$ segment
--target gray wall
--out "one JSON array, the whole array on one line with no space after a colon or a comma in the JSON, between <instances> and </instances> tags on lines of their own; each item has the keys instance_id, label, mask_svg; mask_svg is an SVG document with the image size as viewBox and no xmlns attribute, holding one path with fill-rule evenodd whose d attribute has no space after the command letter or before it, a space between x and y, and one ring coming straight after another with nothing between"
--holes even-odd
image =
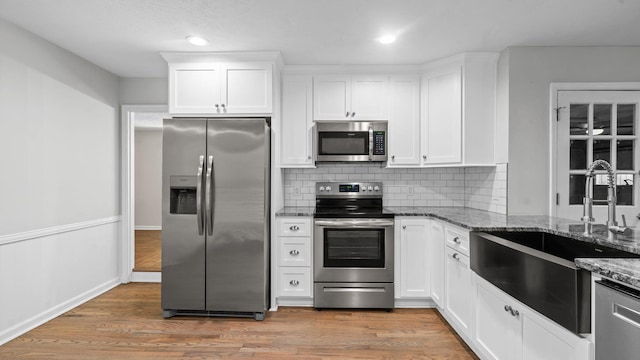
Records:
<instances>
[{"instance_id":1,"label":"gray wall","mask_svg":"<svg viewBox=\"0 0 640 360\"><path fill-rule=\"evenodd\" d=\"M161 226L162 204L161 184L162 182L162 128L156 129L136 129L135 132L135 197L135 230L160 230Z\"/></svg>"},{"instance_id":2,"label":"gray wall","mask_svg":"<svg viewBox=\"0 0 640 360\"><path fill-rule=\"evenodd\" d=\"M508 115L509 150L508 155L509 166L508 177L508 214L549 214L549 149L550 145L549 130L549 109L550 83L555 82L640 82L640 47L512 47L505 50L502 55L500 71L508 71L508 103L500 102L498 113L506 111Z\"/></svg>"},{"instance_id":3,"label":"gray wall","mask_svg":"<svg viewBox=\"0 0 640 360\"><path fill-rule=\"evenodd\" d=\"M168 78L120 78L119 88L120 102L123 105L168 105Z\"/></svg>"}]
</instances>

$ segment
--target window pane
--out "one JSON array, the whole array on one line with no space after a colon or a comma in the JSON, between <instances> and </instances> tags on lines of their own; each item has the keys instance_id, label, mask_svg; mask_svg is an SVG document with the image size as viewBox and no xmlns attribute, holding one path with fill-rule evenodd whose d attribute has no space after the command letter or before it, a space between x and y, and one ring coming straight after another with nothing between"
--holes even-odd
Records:
<instances>
[{"instance_id":1,"label":"window pane","mask_svg":"<svg viewBox=\"0 0 640 360\"><path fill-rule=\"evenodd\" d=\"M593 132L593 136L602 135L611 135L611 124L612 104L594 104Z\"/></svg>"},{"instance_id":2,"label":"window pane","mask_svg":"<svg viewBox=\"0 0 640 360\"><path fill-rule=\"evenodd\" d=\"M617 131L618 135L635 135L634 127L635 119L635 114L636 104L618 104L617 107Z\"/></svg>"},{"instance_id":3,"label":"window pane","mask_svg":"<svg viewBox=\"0 0 640 360\"><path fill-rule=\"evenodd\" d=\"M596 174L593 185L593 200L607 200L608 192L608 174ZM594 205L607 205L600 202L598 203L594 203Z\"/></svg>"},{"instance_id":4,"label":"window pane","mask_svg":"<svg viewBox=\"0 0 640 360\"><path fill-rule=\"evenodd\" d=\"M617 140L617 170L634 170L634 140Z\"/></svg>"},{"instance_id":5,"label":"window pane","mask_svg":"<svg viewBox=\"0 0 640 360\"><path fill-rule=\"evenodd\" d=\"M610 160L611 144L610 140L593 140L593 160L604 160L610 163L612 162Z\"/></svg>"},{"instance_id":6,"label":"window pane","mask_svg":"<svg viewBox=\"0 0 640 360\"><path fill-rule=\"evenodd\" d=\"M584 193L585 187L585 175L570 175L569 183L569 205L576 205L583 204Z\"/></svg>"},{"instance_id":7,"label":"window pane","mask_svg":"<svg viewBox=\"0 0 640 360\"><path fill-rule=\"evenodd\" d=\"M570 135L588 135L588 112L589 104L570 104Z\"/></svg>"},{"instance_id":8,"label":"window pane","mask_svg":"<svg viewBox=\"0 0 640 360\"><path fill-rule=\"evenodd\" d=\"M617 182L616 189L617 205L633 205L633 180L634 174L618 174L616 181Z\"/></svg>"},{"instance_id":9,"label":"window pane","mask_svg":"<svg viewBox=\"0 0 640 360\"><path fill-rule=\"evenodd\" d=\"M570 140L570 170L579 170L587 168L587 140Z\"/></svg>"}]
</instances>

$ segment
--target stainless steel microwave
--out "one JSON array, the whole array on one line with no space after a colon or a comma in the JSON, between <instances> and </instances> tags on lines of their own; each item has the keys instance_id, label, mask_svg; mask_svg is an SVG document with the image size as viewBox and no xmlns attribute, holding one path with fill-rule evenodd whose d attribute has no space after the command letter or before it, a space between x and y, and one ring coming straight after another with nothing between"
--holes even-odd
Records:
<instances>
[{"instance_id":1,"label":"stainless steel microwave","mask_svg":"<svg viewBox=\"0 0 640 360\"><path fill-rule=\"evenodd\" d=\"M366 122L356 121L323 121L321 122L316 122L314 143L315 153L315 161L320 162L387 162L387 121Z\"/></svg>"}]
</instances>

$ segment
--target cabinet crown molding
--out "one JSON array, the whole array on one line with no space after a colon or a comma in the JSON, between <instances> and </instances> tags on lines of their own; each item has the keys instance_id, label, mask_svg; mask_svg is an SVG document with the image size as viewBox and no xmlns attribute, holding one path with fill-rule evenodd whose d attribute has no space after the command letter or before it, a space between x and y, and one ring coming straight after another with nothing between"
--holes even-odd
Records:
<instances>
[{"instance_id":1,"label":"cabinet crown molding","mask_svg":"<svg viewBox=\"0 0 640 360\"><path fill-rule=\"evenodd\" d=\"M275 62L279 69L280 69L285 65L281 53L278 51L256 51L254 52L161 52L160 54L168 63L195 62Z\"/></svg>"}]
</instances>

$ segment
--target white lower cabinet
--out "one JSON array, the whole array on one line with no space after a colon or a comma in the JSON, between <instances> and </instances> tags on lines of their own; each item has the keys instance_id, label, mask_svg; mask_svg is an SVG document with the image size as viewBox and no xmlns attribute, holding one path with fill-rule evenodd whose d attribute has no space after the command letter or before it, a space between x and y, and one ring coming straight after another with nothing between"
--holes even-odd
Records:
<instances>
[{"instance_id":1,"label":"white lower cabinet","mask_svg":"<svg viewBox=\"0 0 640 360\"><path fill-rule=\"evenodd\" d=\"M591 360L592 345L590 341L570 332L532 310L480 277L474 274L475 324L473 343L480 352L479 356L483 359L508 360Z\"/></svg>"},{"instance_id":2,"label":"white lower cabinet","mask_svg":"<svg viewBox=\"0 0 640 360\"><path fill-rule=\"evenodd\" d=\"M278 235L276 247L276 254L277 274L274 286L276 293L277 305L290 305L299 306L313 304L313 281L311 268L312 264L311 241L311 218L302 216L296 217L277 217L277 231Z\"/></svg>"},{"instance_id":3,"label":"white lower cabinet","mask_svg":"<svg viewBox=\"0 0 640 360\"><path fill-rule=\"evenodd\" d=\"M445 307L444 297L445 279L444 273L445 273L444 265L445 261L445 241L444 228L442 223L435 220L430 220L429 231L429 259L431 282L431 298L441 310Z\"/></svg>"},{"instance_id":4,"label":"white lower cabinet","mask_svg":"<svg viewBox=\"0 0 640 360\"><path fill-rule=\"evenodd\" d=\"M473 306L472 287L472 273L470 267L469 257L447 246L445 249L445 311L448 315L448 319L453 322L453 326L467 337L471 337L471 326Z\"/></svg>"},{"instance_id":5,"label":"white lower cabinet","mask_svg":"<svg viewBox=\"0 0 640 360\"><path fill-rule=\"evenodd\" d=\"M425 218L397 218L395 224L395 295L396 299L427 299L431 296L430 283L429 254L429 228L430 220Z\"/></svg>"}]
</instances>

